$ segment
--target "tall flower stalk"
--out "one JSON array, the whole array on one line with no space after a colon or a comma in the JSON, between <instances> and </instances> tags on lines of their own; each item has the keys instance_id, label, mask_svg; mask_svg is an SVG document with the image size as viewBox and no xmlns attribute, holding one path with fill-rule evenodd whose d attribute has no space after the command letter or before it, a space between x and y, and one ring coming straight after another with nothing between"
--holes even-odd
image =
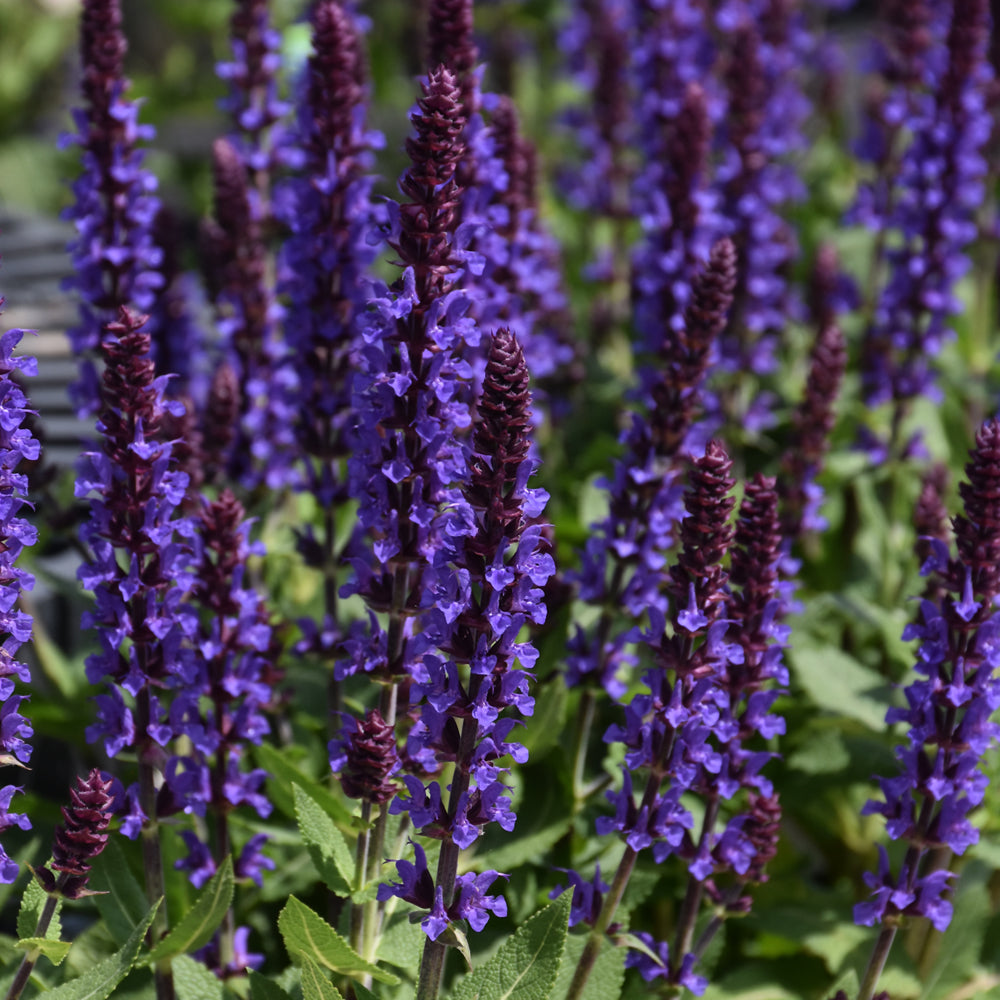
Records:
<instances>
[{"instance_id":1,"label":"tall flower stalk","mask_svg":"<svg viewBox=\"0 0 1000 1000\"><path fill-rule=\"evenodd\" d=\"M107 682L108 692L97 697L98 721L86 731L91 742L101 738L110 757L130 748L138 758L139 783L128 790L123 832L141 837L148 899L152 905L165 894L158 817L159 778L173 731L163 698L168 689L192 683L196 679L181 645L193 632L194 620L182 601L191 584L189 542L192 524L176 514L186 492L187 477L171 468L172 445L158 440L167 411L181 406L164 400L168 377L156 378L143 317L123 308L118 322L107 325L103 342L102 409L97 425L102 450L86 453L79 463L76 496L90 499L90 517L80 531L93 556L79 571L80 582L95 593L96 607L84 616L84 628L94 627L101 649L86 660L86 674L92 684ZM158 1000L174 996L169 958L155 967ZM158 940L168 929L166 907L159 907L151 929L152 940Z\"/></svg>"},{"instance_id":2,"label":"tall flower stalk","mask_svg":"<svg viewBox=\"0 0 1000 1000\"><path fill-rule=\"evenodd\" d=\"M29 376L38 373L35 358L24 356L15 358L12 353L24 334L21 330L9 330L0 337L0 653L0 763L25 768L31 758L32 747L28 741L33 734L31 722L19 712L28 696L18 692L18 683L29 684L31 677L28 666L17 658L20 649L32 636L32 617L16 607L20 594L34 586L33 575L16 565L23 550L37 541L37 530L21 516L29 504L27 478L16 469L22 461L36 461L40 454L39 443L23 423L32 412L22 389L14 377L16 372ZM31 830L30 818L11 809L14 796L23 789L9 783L0 788L0 835L12 828ZM18 875L19 867L0 844L0 883L12 883ZM0 296L0 310L5 301Z\"/></svg>"},{"instance_id":3,"label":"tall flower stalk","mask_svg":"<svg viewBox=\"0 0 1000 1000\"><path fill-rule=\"evenodd\" d=\"M440 935L454 919L464 919L480 930L491 912L503 916L507 909L502 897L485 896L486 888L500 875L495 871L458 875L459 855L477 840L485 826L493 821L509 832L514 824L500 762L509 755L521 764L528 758L524 747L508 739L518 717L532 714L534 704L527 690L537 651L518 636L525 626L545 622L542 588L555 569L536 522L546 499L544 492L527 486L534 463L529 457L530 425L528 374L522 350L509 330L501 329L492 338L463 495L474 521L457 562L458 574L452 608L442 602L423 619L443 655L426 661L430 674L423 687L420 719L411 734L408 749L411 755L454 766L447 801L439 783L426 790L417 778L405 778L409 796L394 807L408 810L414 829L442 841L430 911L423 924L429 938L424 947L417 992L418 1000L431 1000L440 992L446 949ZM406 885L389 888L397 894L406 892Z\"/></svg>"},{"instance_id":4,"label":"tall flower stalk","mask_svg":"<svg viewBox=\"0 0 1000 1000\"><path fill-rule=\"evenodd\" d=\"M1000 422L991 419L980 428L966 468L967 481L958 487L965 512L954 519L956 553L940 538L931 539L932 554L922 570L937 582L937 600L922 599L919 620L907 626L902 638L919 640L917 676L905 689L906 708L889 708L885 721L908 725L907 743L895 748L901 774L880 780L882 799L869 801L863 812L884 815L889 836L908 845L896 875L892 871L886 850L880 846L878 870L864 877L873 895L854 909L857 924L882 926L862 983L859 1000L871 998L900 925L906 917L926 917L939 932L947 929L954 909L947 896L953 873L947 867L952 854L961 855L980 838L967 815L982 801L988 780L980 765L984 754L1000 735L1000 727L990 718L1000 703L1000 684L995 675L1000 659L997 640L1000 617L994 606L1000 590Z\"/></svg>"},{"instance_id":5,"label":"tall flower stalk","mask_svg":"<svg viewBox=\"0 0 1000 1000\"><path fill-rule=\"evenodd\" d=\"M95 363L107 323L116 321L119 309L129 306L148 312L162 283L160 250L153 243L152 228L159 205L155 178L143 165L144 153L139 144L154 137L152 127L138 123L138 104L127 97L129 82L124 75L124 58L127 46L122 27L120 0L84 0L80 33L83 107L73 111L76 132L65 136L62 142L81 146L82 171L73 185L74 203L62 215L73 223L78 235L68 246L74 269L65 284L79 295L80 322L68 331L72 348L81 359L79 379L70 389L79 416L93 416L100 407L99 381Z\"/></svg>"},{"instance_id":6,"label":"tall flower stalk","mask_svg":"<svg viewBox=\"0 0 1000 1000\"><path fill-rule=\"evenodd\" d=\"M355 540L351 555L356 577L346 590L360 593L371 611L371 634L356 631L344 641L344 658L337 668L341 678L363 668L383 684L378 709L386 725L395 729L400 681L419 676L426 642L413 628L415 615L427 604L427 567L446 558L455 545L453 534L437 514L442 505L459 497L452 486L464 476L465 456L458 435L470 422L467 406L456 398L468 371L456 357L474 331L464 316L469 304L466 294L453 289L454 273L465 260L454 238L460 193L455 173L465 151L462 138L465 122L458 83L451 71L442 65L429 73L412 119L415 133L406 143L411 162L399 185L408 202L391 208L390 242L404 271L392 289L381 289L372 300L368 326L363 330L362 371L355 379L353 405L360 418L349 468L352 495L358 499L361 534ZM366 881L379 872L389 808L380 805L372 825L372 801L363 801L358 856L367 860L362 875ZM370 907L366 916L356 912L352 924L352 941L374 941L371 921L378 919ZM384 631L374 612L385 614Z\"/></svg>"}]
</instances>

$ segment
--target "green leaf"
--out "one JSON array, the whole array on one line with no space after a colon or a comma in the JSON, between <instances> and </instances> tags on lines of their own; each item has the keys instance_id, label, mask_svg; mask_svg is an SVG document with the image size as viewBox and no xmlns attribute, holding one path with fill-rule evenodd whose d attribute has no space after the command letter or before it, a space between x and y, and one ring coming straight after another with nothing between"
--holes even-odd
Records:
<instances>
[{"instance_id":1,"label":"green leaf","mask_svg":"<svg viewBox=\"0 0 1000 1000\"><path fill-rule=\"evenodd\" d=\"M817 707L833 710L858 721L877 732L884 732L887 703L870 693L883 682L862 664L848 654L834 647L811 647L800 643L788 651L795 676Z\"/></svg>"},{"instance_id":2,"label":"green leaf","mask_svg":"<svg viewBox=\"0 0 1000 1000\"><path fill-rule=\"evenodd\" d=\"M329 889L339 896L350 896L352 891L361 887L355 886L355 863L344 837L327 814L313 798L296 783L292 787L295 805L295 812L300 832L319 874Z\"/></svg>"},{"instance_id":3,"label":"green leaf","mask_svg":"<svg viewBox=\"0 0 1000 1000\"><path fill-rule=\"evenodd\" d=\"M71 947L71 942L67 942L45 938L32 938L19 939L16 948L28 952L36 951L45 956L57 967L65 958Z\"/></svg>"},{"instance_id":4,"label":"green leaf","mask_svg":"<svg viewBox=\"0 0 1000 1000\"><path fill-rule=\"evenodd\" d=\"M278 918L278 926L289 954L298 959L306 957L335 972L355 977L368 974L379 981L396 986L400 981L396 976L368 962L356 953L350 946L326 921L295 897L291 896Z\"/></svg>"},{"instance_id":5,"label":"green leaf","mask_svg":"<svg viewBox=\"0 0 1000 1000\"><path fill-rule=\"evenodd\" d=\"M203 964L185 955L180 955L171 961L175 989L178 1000L223 1000L224 988L221 980Z\"/></svg>"},{"instance_id":6,"label":"green leaf","mask_svg":"<svg viewBox=\"0 0 1000 1000\"><path fill-rule=\"evenodd\" d=\"M147 960L150 964L195 950L208 942L223 920L232 902L234 887L233 868L231 858L227 856L223 864L205 887L190 910L156 946L149 955Z\"/></svg>"},{"instance_id":7,"label":"green leaf","mask_svg":"<svg viewBox=\"0 0 1000 1000\"><path fill-rule=\"evenodd\" d=\"M33 939L36 933L38 922L49 896L33 876L25 889L17 919L17 933L21 940ZM59 941L61 937L61 925L60 914L63 900L59 900L57 907L44 936L48 941Z\"/></svg>"},{"instance_id":8,"label":"green leaf","mask_svg":"<svg viewBox=\"0 0 1000 1000\"><path fill-rule=\"evenodd\" d=\"M950 996L968 981L979 957L988 924L991 909L986 885L991 872L981 863L973 863L964 870L959 888L954 901L954 917L941 939L937 960L924 981L920 1000L938 1000Z\"/></svg>"},{"instance_id":9,"label":"green leaf","mask_svg":"<svg viewBox=\"0 0 1000 1000\"><path fill-rule=\"evenodd\" d=\"M462 979L450 1000L548 1000L556 980L566 942L571 893L566 894L526 921L487 963Z\"/></svg>"},{"instance_id":10,"label":"green leaf","mask_svg":"<svg viewBox=\"0 0 1000 1000\"><path fill-rule=\"evenodd\" d=\"M604 940L587 983L579 1000L616 1000L620 995L625 977L626 949L617 947ZM588 935L568 934L566 941L566 946L555 983L549 995L552 1000L563 1000L568 992L575 970L582 956Z\"/></svg>"},{"instance_id":11,"label":"green leaf","mask_svg":"<svg viewBox=\"0 0 1000 1000\"><path fill-rule=\"evenodd\" d=\"M412 922L409 918L409 913L396 913L382 934L378 946L377 955L378 959L403 970L414 972L419 966L425 942L427 938L418 922Z\"/></svg>"},{"instance_id":12,"label":"green leaf","mask_svg":"<svg viewBox=\"0 0 1000 1000\"><path fill-rule=\"evenodd\" d=\"M327 789L289 761L278 751L266 744L261 744L254 749L254 754L258 762L269 774L267 785L271 798L279 809L290 817L296 818L295 804L292 786L296 784L304 791L336 822L346 826L354 825L356 821L348 808L344 805Z\"/></svg>"},{"instance_id":13,"label":"green leaf","mask_svg":"<svg viewBox=\"0 0 1000 1000\"><path fill-rule=\"evenodd\" d=\"M251 1000L291 1000L290 995L276 983L255 971L250 969L249 973L250 993Z\"/></svg>"},{"instance_id":14,"label":"green leaf","mask_svg":"<svg viewBox=\"0 0 1000 1000\"><path fill-rule=\"evenodd\" d=\"M80 977L55 989L45 993L46 1000L105 1000L110 996L132 968L147 930L162 900L148 910L144 918L132 931L122 948L112 956L100 962Z\"/></svg>"},{"instance_id":15,"label":"green leaf","mask_svg":"<svg viewBox=\"0 0 1000 1000\"><path fill-rule=\"evenodd\" d=\"M127 938L136 924L142 919L148 907L144 890L132 873L124 854L114 839L108 841L104 850L94 861L88 887L102 894L92 897L114 940L123 940Z\"/></svg>"},{"instance_id":16,"label":"green leaf","mask_svg":"<svg viewBox=\"0 0 1000 1000\"><path fill-rule=\"evenodd\" d=\"M553 748L559 745L563 737L569 690L563 678L559 675L536 691L534 713L528 721L526 728L520 736L520 740L527 750L532 763L536 764Z\"/></svg>"},{"instance_id":17,"label":"green leaf","mask_svg":"<svg viewBox=\"0 0 1000 1000\"><path fill-rule=\"evenodd\" d=\"M330 983L322 969L314 962L306 956L303 956L302 963L301 978L303 994L303 1000L343 1000L342 994Z\"/></svg>"}]
</instances>

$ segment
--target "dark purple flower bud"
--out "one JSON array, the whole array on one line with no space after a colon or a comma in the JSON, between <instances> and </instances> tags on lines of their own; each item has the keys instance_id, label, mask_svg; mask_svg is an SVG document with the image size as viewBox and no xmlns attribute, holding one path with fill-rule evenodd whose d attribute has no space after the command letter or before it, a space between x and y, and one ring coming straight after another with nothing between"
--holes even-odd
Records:
<instances>
[{"instance_id":1,"label":"dark purple flower bud","mask_svg":"<svg viewBox=\"0 0 1000 1000\"><path fill-rule=\"evenodd\" d=\"M349 797L377 804L388 802L396 793L397 787L392 777L400 768L395 734L377 709L371 709L360 723L348 716L345 720L345 735L330 744L331 768L339 777L344 793Z\"/></svg>"},{"instance_id":2,"label":"dark purple flower bud","mask_svg":"<svg viewBox=\"0 0 1000 1000\"><path fill-rule=\"evenodd\" d=\"M672 593L676 619L692 606L709 622L714 621L723 611L727 573L722 564L733 538L733 530L728 523L735 501L731 494L735 482L730 475L732 464L721 442L714 440L709 443L704 456L693 463L684 504L688 515L681 523L680 535L681 549L677 564L670 569Z\"/></svg>"},{"instance_id":3,"label":"dark purple flower bud","mask_svg":"<svg viewBox=\"0 0 1000 1000\"><path fill-rule=\"evenodd\" d=\"M994 600L1000 590L1000 423L992 420L985 423L977 433L975 446L965 469L968 481L960 484L959 493L964 505L964 514L954 518L953 526L959 558L962 564L971 574L973 592L982 599L984 614L988 615Z\"/></svg>"},{"instance_id":4,"label":"dark purple flower bud","mask_svg":"<svg viewBox=\"0 0 1000 1000\"><path fill-rule=\"evenodd\" d=\"M847 363L846 343L838 325L832 325L821 329L812 349L804 397L793 415L792 438L783 458L780 485L782 500L782 531L789 541L799 538L802 532L821 529L826 524L817 512L823 494L815 481L830 445L830 435L835 419L834 409Z\"/></svg>"},{"instance_id":5,"label":"dark purple flower bud","mask_svg":"<svg viewBox=\"0 0 1000 1000\"><path fill-rule=\"evenodd\" d=\"M661 349L661 359L667 362L666 370L649 389L654 408L649 421L654 446L660 455L672 456L678 453L690 429L713 347L726 326L729 310L732 306L737 272L737 259L734 245L727 237L714 244L708 261L692 281L690 301L684 313L683 326L664 342Z\"/></svg>"},{"instance_id":6,"label":"dark purple flower bud","mask_svg":"<svg viewBox=\"0 0 1000 1000\"><path fill-rule=\"evenodd\" d=\"M67 899L77 899L88 894L87 885L92 861L103 851L108 839L107 828L110 822L113 799L111 794L112 780L104 778L99 770L93 769L86 779L78 776L76 787L70 791L71 805L62 808L64 822L56 828L51 868L63 874L57 878L47 869L37 870L36 875L45 891L57 893Z\"/></svg>"},{"instance_id":7,"label":"dark purple flower bud","mask_svg":"<svg viewBox=\"0 0 1000 1000\"><path fill-rule=\"evenodd\" d=\"M234 368L228 361L222 360L216 368L212 379L203 417L202 442L204 461L203 471L205 483L209 485L218 485L224 475L229 463L230 452L239 424L242 397L238 377Z\"/></svg>"},{"instance_id":8,"label":"dark purple flower bud","mask_svg":"<svg viewBox=\"0 0 1000 1000\"><path fill-rule=\"evenodd\" d=\"M427 63L430 67L445 66L454 74L462 95L462 103L467 116L478 110L478 88L472 75L479 56L473 37L473 0L431 0L428 15L428 58Z\"/></svg>"}]
</instances>

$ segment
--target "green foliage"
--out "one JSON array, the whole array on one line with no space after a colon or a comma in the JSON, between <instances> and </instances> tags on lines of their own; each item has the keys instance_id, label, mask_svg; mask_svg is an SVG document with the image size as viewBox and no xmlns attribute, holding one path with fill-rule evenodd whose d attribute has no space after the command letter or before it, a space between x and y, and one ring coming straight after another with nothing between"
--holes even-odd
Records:
<instances>
[{"instance_id":1,"label":"green foliage","mask_svg":"<svg viewBox=\"0 0 1000 1000\"><path fill-rule=\"evenodd\" d=\"M568 895L564 895L524 923L488 962L463 978L451 995L454 1000L549 1000L560 966L566 941L570 899Z\"/></svg>"},{"instance_id":2,"label":"green foliage","mask_svg":"<svg viewBox=\"0 0 1000 1000\"><path fill-rule=\"evenodd\" d=\"M329 889L340 896L349 896L364 887L356 885L356 876L354 860L344 838L329 816L320 805L297 785L293 784L295 811L300 833L319 874Z\"/></svg>"},{"instance_id":3,"label":"green foliage","mask_svg":"<svg viewBox=\"0 0 1000 1000\"><path fill-rule=\"evenodd\" d=\"M173 927L166 937L158 942L147 958L152 965L163 960L197 950L208 942L221 924L231 904L234 890L233 867L231 858L227 856L216 873L210 880L198 897L194 905Z\"/></svg>"}]
</instances>

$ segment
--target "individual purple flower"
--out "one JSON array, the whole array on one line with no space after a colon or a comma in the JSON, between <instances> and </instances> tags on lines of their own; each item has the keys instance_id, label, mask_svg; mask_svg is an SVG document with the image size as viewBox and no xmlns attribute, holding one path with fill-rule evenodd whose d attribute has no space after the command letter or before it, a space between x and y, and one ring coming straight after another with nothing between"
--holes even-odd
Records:
<instances>
[{"instance_id":1,"label":"individual purple flower","mask_svg":"<svg viewBox=\"0 0 1000 1000\"><path fill-rule=\"evenodd\" d=\"M890 838L909 843L898 874L892 874L883 851L878 872L865 878L874 896L855 908L855 922L870 925L880 922L889 945L900 915L927 916L940 931L947 927L951 917L946 853L961 854L978 840L979 833L967 816L983 800L987 779L980 766L984 754L1000 735L1000 727L990 719L1000 702L996 669L1000 661L1000 614L994 608L1000 585L1000 423L990 419L980 429L966 469L967 481L959 487L965 513L953 519L957 554L949 555L944 541L938 543L943 552L925 564L924 572L936 576L940 598L922 600L919 620L907 626L902 638L919 640L915 678L905 687L906 706L887 710L887 724L906 723L907 743L895 748L901 774L880 780L882 796L867 803L863 813L884 815Z\"/></svg>"},{"instance_id":2,"label":"individual purple flower","mask_svg":"<svg viewBox=\"0 0 1000 1000\"><path fill-rule=\"evenodd\" d=\"M63 137L63 143L81 146L82 172L73 185L74 203L62 215L74 224L77 234L69 246L74 272L64 283L79 297L80 322L68 331L73 352L82 358L79 379L70 390L79 415L92 416L100 406L98 371L94 364L107 323L117 321L118 311L127 305L148 313L162 284L160 251L153 242L152 227L159 206L155 179L143 166L144 153L138 145L153 138L152 127L138 124L139 104L126 98L129 84L122 69L126 50L119 0L85 0L80 24L83 107L73 111L76 132Z\"/></svg>"},{"instance_id":3,"label":"individual purple flower","mask_svg":"<svg viewBox=\"0 0 1000 1000\"><path fill-rule=\"evenodd\" d=\"M13 357L13 352L23 335L22 330L8 330L0 339L0 507L0 673L0 762L25 768L31 757L32 724L20 711L28 696L17 693L19 681L23 686L31 681L29 667L16 658L21 646L31 639L33 622L30 616L16 607L22 591L33 589L34 576L16 565L23 548L35 544L38 532L21 516L28 506L26 476L16 471L20 462L38 460L40 453L39 444L24 423L32 411L14 372L31 377L38 372L34 357ZM0 790L0 834L14 826L22 830L32 829L28 816L11 811L12 799L22 788L6 784ZM19 869L0 844L0 882L9 883L15 881Z\"/></svg>"},{"instance_id":4,"label":"individual purple flower","mask_svg":"<svg viewBox=\"0 0 1000 1000\"><path fill-rule=\"evenodd\" d=\"M645 951L630 948L625 959L625 966L637 969L645 982L650 983L662 978L675 982L689 990L696 996L702 995L708 987L708 980L703 976L697 975L692 971L696 960L694 955L686 955L679 971L675 975L671 970L669 945L665 942L656 941L649 933L638 931L634 934L648 949L657 955L656 961Z\"/></svg>"},{"instance_id":5,"label":"individual purple flower","mask_svg":"<svg viewBox=\"0 0 1000 1000\"><path fill-rule=\"evenodd\" d=\"M593 880L587 881L574 870L558 869L567 875L567 887L557 886L549 893L549 898L556 898L569 888L573 890L569 923L571 927L583 922L593 928L603 905L604 897L610 887L601 878L599 865L596 865Z\"/></svg>"}]
</instances>

